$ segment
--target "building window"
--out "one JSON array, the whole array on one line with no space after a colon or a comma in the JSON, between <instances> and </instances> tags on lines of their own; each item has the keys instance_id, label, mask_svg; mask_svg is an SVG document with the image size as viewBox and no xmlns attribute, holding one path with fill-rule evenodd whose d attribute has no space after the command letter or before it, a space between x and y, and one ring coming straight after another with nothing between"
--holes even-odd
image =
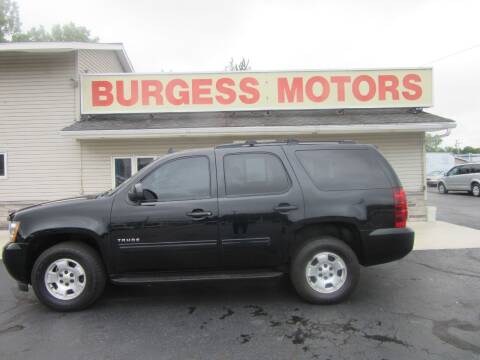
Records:
<instances>
[{"instance_id":1,"label":"building window","mask_svg":"<svg viewBox=\"0 0 480 360\"><path fill-rule=\"evenodd\" d=\"M132 173L132 159L130 158L114 158L114 187L118 187L121 184L126 180L131 177Z\"/></svg>"},{"instance_id":2,"label":"building window","mask_svg":"<svg viewBox=\"0 0 480 360\"><path fill-rule=\"evenodd\" d=\"M8 177L7 176L7 157L6 153L0 153L0 179Z\"/></svg>"},{"instance_id":3,"label":"building window","mask_svg":"<svg viewBox=\"0 0 480 360\"><path fill-rule=\"evenodd\" d=\"M134 156L128 157L113 157L113 179L112 184L115 189L117 187L134 174L142 169L152 162L157 157L153 156Z\"/></svg>"},{"instance_id":4,"label":"building window","mask_svg":"<svg viewBox=\"0 0 480 360\"><path fill-rule=\"evenodd\" d=\"M136 171L139 171L145 167L152 162L155 158L153 157L137 157L136 160L136 167L137 165Z\"/></svg>"}]
</instances>

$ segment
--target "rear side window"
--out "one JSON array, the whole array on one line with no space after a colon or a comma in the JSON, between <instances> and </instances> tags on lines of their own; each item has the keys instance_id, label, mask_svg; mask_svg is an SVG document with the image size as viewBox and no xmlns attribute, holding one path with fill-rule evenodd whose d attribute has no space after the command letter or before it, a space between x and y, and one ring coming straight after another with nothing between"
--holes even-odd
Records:
<instances>
[{"instance_id":1,"label":"rear side window","mask_svg":"<svg viewBox=\"0 0 480 360\"><path fill-rule=\"evenodd\" d=\"M290 181L285 169L280 159L273 154L263 153L246 153L244 154L233 154L224 156L224 165L226 189L226 194L232 196L249 195L272 194L286 192L290 186Z\"/></svg>"},{"instance_id":2,"label":"rear side window","mask_svg":"<svg viewBox=\"0 0 480 360\"><path fill-rule=\"evenodd\" d=\"M374 157L369 150L345 150L341 149L337 150L327 149L329 150L304 150L296 151L296 156L315 185L322 190L345 190L381 188L390 188L391 185L379 162Z\"/></svg>"}]
</instances>

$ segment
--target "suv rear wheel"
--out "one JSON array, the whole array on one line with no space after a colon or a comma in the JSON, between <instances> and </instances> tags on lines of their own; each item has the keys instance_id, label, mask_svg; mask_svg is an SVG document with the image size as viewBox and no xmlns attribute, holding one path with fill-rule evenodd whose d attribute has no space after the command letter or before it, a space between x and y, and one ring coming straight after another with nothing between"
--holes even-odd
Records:
<instances>
[{"instance_id":1,"label":"suv rear wheel","mask_svg":"<svg viewBox=\"0 0 480 360\"><path fill-rule=\"evenodd\" d=\"M292 260L290 276L295 289L302 298L309 302L317 304L328 304L337 303L347 298L354 290L358 282L360 269L357 257L351 248L346 244L337 238L329 236L324 236L308 241L297 251Z\"/></svg>"},{"instance_id":2,"label":"suv rear wheel","mask_svg":"<svg viewBox=\"0 0 480 360\"><path fill-rule=\"evenodd\" d=\"M439 193L444 194L448 193L448 191L443 183L439 183L438 185L438 189Z\"/></svg>"},{"instance_id":3,"label":"suv rear wheel","mask_svg":"<svg viewBox=\"0 0 480 360\"><path fill-rule=\"evenodd\" d=\"M473 196L480 197L480 184L478 183L473 183L472 186L472 192Z\"/></svg>"},{"instance_id":4,"label":"suv rear wheel","mask_svg":"<svg viewBox=\"0 0 480 360\"><path fill-rule=\"evenodd\" d=\"M74 242L65 242L56 245L44 251L37 259L33 267L31 278L32 286L36 295L41 302L52 309L59 311L73 311L83 309L92 304L101 294L105 286L106 277L103 265L97 252L89 246L85 244Z\"/></svg>"}]
</instances>

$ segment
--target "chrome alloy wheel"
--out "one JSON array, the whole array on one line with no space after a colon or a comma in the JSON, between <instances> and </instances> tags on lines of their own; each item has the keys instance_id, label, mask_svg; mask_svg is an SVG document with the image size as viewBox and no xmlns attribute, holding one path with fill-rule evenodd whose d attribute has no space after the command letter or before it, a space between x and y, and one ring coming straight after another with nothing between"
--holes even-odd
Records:
<instances>
[{"instance_id":1,"label":"chrome alloy wheel","mask_svg":"<svg viewBox=\"0 0 480 360\"><path fill-rule=\"evenodd\" d=\"M77 298L85 289L86 279L85 271L81 265L77 261L67 258L63 258L55 261L49 265L44 277L45 287L52 296L60 300L69 300Z\"/></svg>"},{"instance_id":2,"label":"chrome alloy wheel","mask_svg":"<svg viewBox=\"0 0 480 360\"><path fill-rule=\"evenodd\" d=\"M341 257L336 254L329 252L322 252L313 256L313 258L307 263L306 270L306 275L307 281L311 288L321 293L331 293L336 291L342 287L345 283L347 278L347 268L345 263Z\"/></svg>"},{"instance_id":3,"label":"chrome alloy wheel","mask_svg":"<svg viewBox=\"0 0 480 360\"><path fill-rule=\"evenodd\" d=\"M475 183L472 187L472 192L474 196L479 197L480 195L480 185L476 184Z\"/></svg>"}]
</instances>

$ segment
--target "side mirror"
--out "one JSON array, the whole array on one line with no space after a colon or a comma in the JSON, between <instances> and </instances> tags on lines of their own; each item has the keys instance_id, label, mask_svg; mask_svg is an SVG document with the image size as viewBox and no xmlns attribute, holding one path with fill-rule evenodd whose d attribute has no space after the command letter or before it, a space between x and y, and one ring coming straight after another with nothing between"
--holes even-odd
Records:
<instances>
[{"instance_id":1,"label":"side mirror","mask_svg":"<svg viewBox=\"0 0 480 360\"><path fill-rule=\"evenodd\" d=\"M143 187L141 183L136 183L131 189L128 194L129 199L133 202L139 202L145 199Z\"/></svg>"}]
</instances>

